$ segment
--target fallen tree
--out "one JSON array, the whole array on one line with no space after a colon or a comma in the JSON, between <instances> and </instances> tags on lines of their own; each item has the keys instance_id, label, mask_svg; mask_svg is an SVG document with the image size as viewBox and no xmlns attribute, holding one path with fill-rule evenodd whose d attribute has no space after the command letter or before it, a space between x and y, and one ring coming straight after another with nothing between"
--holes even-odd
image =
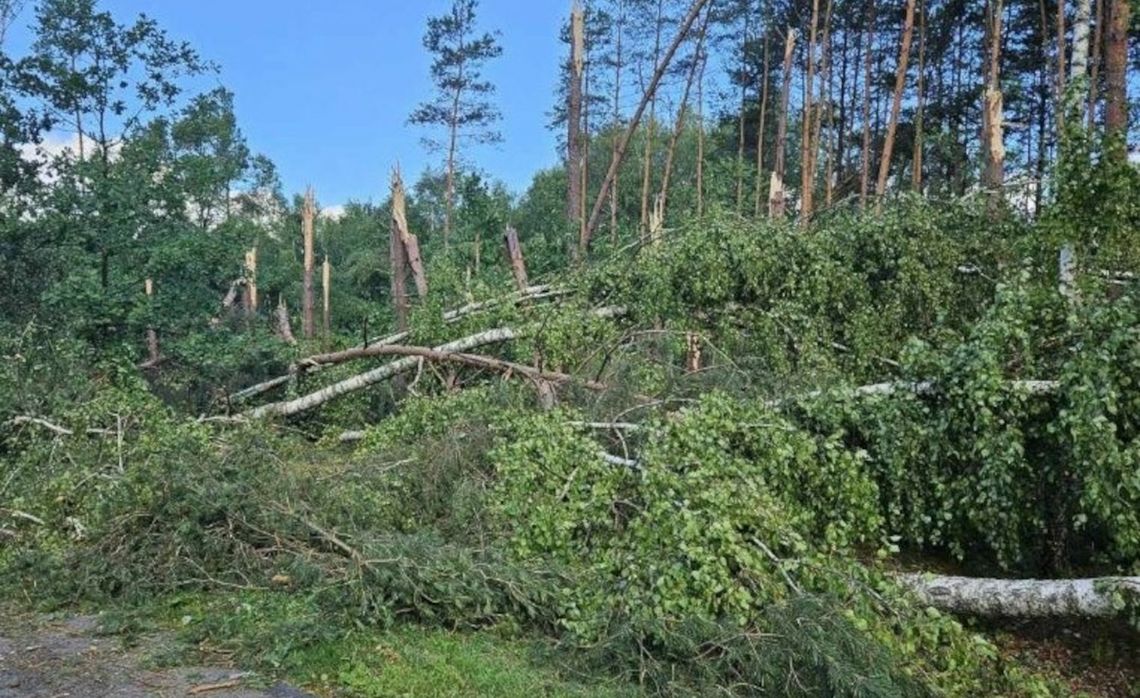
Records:
<instances>
[{"instance_id":1,"label":"fallen tree","mask_svg":"<svg viewBox=\"0 0 1140 698\"><path fill-rule=\"evenodd\" d=\"M983 617L1030 618L1065 617L1104 618L1116 616L1122 611L1119 602L1122 594L1140 600L1140 577L1115 577L1061 580L1019 580L978 578L924 574L907 574L896 577L902 585L916 594L924 603L945 612Z\"/></svg>"},{"instance_id":2,"label":"fallen tree","mask_svg":"<svg viewBox=\"0 0 1140 698\"><path fill-rule=\"evenodd\" d=\"M484 301L470 303L444 313L443 319L445 323L452 324L479 312L507 303L519 304L568 295L570 291L547 285L529 286L523 291ZM289 383L300 372L315 373L323 368L322 355L315 355L297 360L290 368L289 373L262 382L231 394L228 398L230 402L241 402L265 393ZM364 349L376 346L396 345L406 341L412 334L408 331L402 331L386 336L368 340L365 344L358 345L355 349Z\"/></svg>"}]
</instances>

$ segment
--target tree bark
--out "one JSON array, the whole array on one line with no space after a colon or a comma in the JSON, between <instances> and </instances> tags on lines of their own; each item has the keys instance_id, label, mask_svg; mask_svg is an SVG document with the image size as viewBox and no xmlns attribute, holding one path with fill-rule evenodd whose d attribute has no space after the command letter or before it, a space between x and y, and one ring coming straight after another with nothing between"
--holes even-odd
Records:
<instances>
[{"instance_id":1,"label":"tree bark","mask_svg":"<svg viewBox=\"0 0 1140 698\"><path fill-rule=\"evenodd\" d=\"M1077 10L1073 26L1073 43L1071 67L1071 76L1074 81L1087 77L1088 70L1091 12L1091 0L1078 0Z\"/></svg>"},{"instance_id":2,"label":"tree bark","mask_svg":"<svg viewBox=\"0 0 1140 698\"><path fill-rule=\"evenodd\" d=\"M896 72L893 100L886 133L876 189L877 209L881 210L883 199L885 195L892 157L895 139L901 108L903 93L905 89L907 70L913 33L916 0L907 0L903 31L898 64Z\"/></svg>"},{"instance_id":3,"label":"tree bark","mask_svg":"<svg viewBox=\"0 0 1140 698\"><path fill-rule=\"evenodd\" d=\"M912 162L912 187L915 192L921 193L923 178L923 135L926 84L925 80L926 60L926 34L927 0L922 0L922 5L919 17L919 39L918 88L915 122L915 129L914 146Z\"/></svg>"},{"instance_id":4,"label":"tree bark","mask_svg":"<svg viewBox=\"0 0 1140 698\"><path fill-rule=\"evenodd\" d=\"M151 324L146 330L146 340L148 351L148 365L157 366L161 360L159 342L156 330ZM153 279L146 277L144 287L148 302L152 304L154 293L154 288Z\"/></svg>"},{"instance_id":5,"label":"tree bark","mask_svg":"<svg viewBox=\"0 0 1140 698\"><path fill-rule=\"evenodd\" d=\"M256 314L259 306L259 299L257 283L258 252L255 246L245 254L245 268L248 303L246 307L246 312L251 315Z\"/></svg>"},{"instance_id":6,"label":"tree bark","mask_svg":"<svg viewBox=\"0 0 1140 698\"><path fill-rule=\"evenodd\" d=\"M640 222L640 231L643 238L648 234L650 210L650 194L656 130L657 85L652 85L647 91L650 97L650 115L646 130L645 143L643 153ZM658 0L655 23L655 39L653 55L654 66L660 64L660 54L661 32L663 17L663 0Z\"/></svg>"},{"instance_id":7,"label":"tree bark","mask_svg":"<svg viewBox=\"0 0 1140 698\"><path fill-rule=\"evenodd\" d=\"M323 324L323 335L326 345L330 341L331 337L331 265L326 254L323 261L322 270L322 288L323 310L322 318Z\"/></svg>"},{"instance_id":8,"label":"tree bark","mask_svg":"<svg viewBox=\"0 0 1140 698\"><path fill-rule=\"evenodd\" d=\"M1100 93L1099 74L1104 52L1103 45L1104 27L1106 15L1106 6L1113 0L1097 0L1096 22L1091 53L1091 64L1087 111L1087 127L1090 132L1095 128L1096 108Z\"/></svg>"},{"instance_id":9,"label":"tree bark","mask_svg":"<svg viewBox=\"0 0 1140 698\"><path fill-rule=\"evenodd\" d=\"M925 603L945 612L985 617L1020 618L1054 618L1059 617L1108 618L1120 615L1113 602L1114 592L1122 591L1135 597L1140 593L1140 577L1115 577L1096 579L1047 580L1023 580L989 579L917 574L907 574L895 578L905 587L911 590Z\"/></svg>"},{"instance_id":10,"label":"tree bark","mask_svg":"<svg viewBox=\"0 0 1140 698\"><path fill-rule=\"evenodd\" d=\"M304 255L302 313L302 332L305 339L312 339L315 335L314 308L314 235L315 201L313 189L309 186L305 193L302 208L302 220Z\"/></svg>"},{"instance_id":11,"label":"tree bark","mask_svg":"<svg viewBox=\"0 0 1140 698\"><path fill-rule=\"evenodd\" d=\"M528 286L527 273L525 261L516 229L509 224L506 229L505 240L507 250L511 265L513 275L520 293L525 293Z\"/></svg>"},{"instance_id":12,"label":"tree bark","mask_svg":"<svg viewBox=\"0 0 1140 698\"><path fill-rule=\"evenodd\" d=\"M571 12L571 53L569 65L570 75L567 110L567 218L577 229L578 245L571 245L572 250L580 249L584 229L581 212L583 203L583 189L582 185L583 163L581 138L584 60L584 10L579 0L573 0Z\"/></svg>"},{"instance_id":13,"label":"tree bark","mask_svg":"<svg viewBox=\"0 0 1140 698\"><path fill-rule=\"evenodd\" d=\"M800 216L801 224L806 226L812 217L815 178L814 165L814 150L816 146L814 142L815 120L819 117L813 116L814 104L814 79L816 64L815 56L817 47L817 37L819 17L819 0L813 0L808 43L806 47L806 65L801 142L801 183Z\"/></svg>"},{"instance_id":14,"label":"tree bark","mask_svg":"<svg viewBox=\"0 0 1140 698\"><path fill-rule=\"evenodd\" d=\"M794 28L789 28L786 36L784 56L780 115L777 128L775 162L769 190L769 218L778 218L784 216L785 206L785 196L783 184L785 176L788 121L790 108L790 96L794 50L796 35Z\"/></svg>"},{"instance_id":15,"label":"tree bark","mask_svg":"<svg viewBox=\"0 0 1140 698\"><path fill-rule=\"evenodd\" d=\"M281 296L276 312L276 332L279 338L287 344L294 345L297 343L291 327L290 317L285 299Z\"/></svg>"},{"instance_id":16,"label":"tree bark","mask_svg":"<svg viewBox=\"0 0 1140 698\"><path fill-rule=\"evenodd\" d=\"M418 295L422 299L426 298L428 291L428 286L425 268L421 257L417 237L410 232L406 215L406 200L404 188L399 170L393 171L391 189L391 209L392 225L402 243L407 263L412 272Z\"/></svg>"},{"instance_id":17,"label":"tree bark","mask_svg":"<svg viewBox=\"0 0 1140 698\"><path fill-rule=\"evenodd\" d=\"M621 140L616 155L612 160L599 192L587 224L587 234L584 241L587 248L598 223L608 192L613 185L634 133L639 125L650 100L678 49L688 34L700 13L710 0L694 0L680 27L677 35L657 67L648 89L642 98ZM588 249L579 251L584 256Z\"/></svg>"},{"instance_id":18,"label":"tree bark","mask_svg":"<svg viewBox=\"0 0 1140 698\"><path fill-rule=\"evenodd\" d=\"M989 6L986 81L983 110L983 141L985 161L985 169L983 175L983 185L992 192L992 200L999 203L1002 198L1001 189L1004 183L1004 160L1005 154L1003 124L1003 97L1000 85L1001 45L1004 7L1002 0L990 0Z\"/></svg>"},{"instance_id":19,"label":"tree bark","mask_svg":"<svg viewBox=\"0 0 1140 698\"><path fill-rule=\"evenodd\" d=\"M872 41L876 7L875 0L870 0L865 25L863 42L864 58L864 66L862 104L862 134L860 190L860 210L865 210L869 194L871 163L871 86L873 74L872 69L873 63L872 56L874 52Z\"/></svg>"},{"instance_id":20,"label":"tree bark","mask_svg":"<svg viewBox=\"0 0 1140 698\"><path fill-rule=\"evenodd\" d=\"M1105 126L1106 135L1126 141L1129 119L1129 110L1127 89L1128 81L1128 32L1130 24L1130 11L1129 0L1107 0L1111 2L1105 50L1105 81L1106 93ZM1127 159L1126 148L1118 148L1118 158Z\"/></svg>"},{"instance_id":21,"label":"tree bark","mask_svg":"<svg viewBox=\"0 0 1140 698\"><path fill-rule=\"evenodd\" d=\"M769 94L770 58L770 33L765 16L763 47L763 60L761 80L761 92L759 118L757 126L756 148L757 152L756 165L756 177L754 197L754 217L759 218L763 208L764 152L767 109Z\"/></svg>"},{"instance_id":22,"label":"tree bark","mask_svg":"<svg viewBox=\"0 0 1140 698\"><path fill-rule=\"evenodd\" d=\"M625 0L617 0L618 12L614 22L615 30L614 67L613 120L611 138L611 159L616 160L618 151L618 133L621 122L621 86L623 78L624 64L623 44L625 20ZM618 214L618 202L619 194L617 181L609 192L610 208L610 224L612 245L616 248L619 241ZM583 206L585 206L585 197L583 197ZM584 222L587 217L583 215Z\"/></svg>"}]
</instances>

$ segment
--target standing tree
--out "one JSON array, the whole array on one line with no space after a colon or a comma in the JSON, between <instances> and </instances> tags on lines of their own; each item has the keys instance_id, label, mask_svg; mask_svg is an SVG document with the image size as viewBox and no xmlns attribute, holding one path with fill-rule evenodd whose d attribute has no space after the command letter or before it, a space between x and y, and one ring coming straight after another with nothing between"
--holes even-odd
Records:
<instances>
[{"instance_id":1,"label":"standing tree","mask_svg":"<svg viewBox=\"0 0 1140 698\"><path fill-rule=\"evenodd\" d=\"M1111 0L1110 4L1105 51L1105 75L1106 93L1105 126L1107 135L1119 137L1122 141L1126 138L1128 127L1128 36L1130 24L1130 9L1128 0ZM1124 149L1120 149L1121 156L1125 158Z\"/></svg>"},{"instance_id":2,"label":"standing tree","mask_svg":"<svg viewBox=\"0 0 1140 698\"><path fill-rule=\"evenodd\" d=\"M418 125L445 127L445 140L425 139L425 144L433 151L446 150L444 243L448 246L453 223L457 163L460 149L464 142L483 144L501 142L502 135L491 127L502 117L489 99L495 90L494 85L483 79L482 68L487 61L502 55L495 33L477 34L475 14L479 0L455 0L448 14L430 18L423 44L435 58L430 70L437 94L430 100L421 104L410 116L409 122Z\"/></svg>"}]
</instances>

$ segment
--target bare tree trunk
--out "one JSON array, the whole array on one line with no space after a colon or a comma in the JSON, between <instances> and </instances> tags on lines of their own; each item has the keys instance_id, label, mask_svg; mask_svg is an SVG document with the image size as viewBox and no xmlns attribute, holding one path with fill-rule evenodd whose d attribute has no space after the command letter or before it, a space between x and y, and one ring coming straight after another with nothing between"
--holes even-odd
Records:
<instances>
[{"instance_id":1,"label":"bare tree trunk","mask_svg":"<svg viewBox=\"0 0 1140 698\"><path fill-rule=\"evenodd\" d=\"M1091 71L1090 75L1087 114L1087 127L1090 132L1095 126L1097 104L1100 93L1100 68L1104 55L1103 39L1106 10L1106 5L1110 4L1113 0L1097 0L1096 21L1091 56Z\"/></svg>"},{"instance_id":2,"label":"bare tree trunk","mask_svg":"<svg viewBox=\"0 0 1140 698\"><path fill-rule=\"evenodd\" d=\"M668 195L677 147L683 133L688 113L689 99L702 57L706 37L711 15L711 4L709 9L705 14L695 47L692 62L687 76L672 135L668 146L665 166L659 191L657 204L660 208L660 217L663 219L667 204Z\"/></svg>"},{"instance_id":3,"label":"bare tree trunk","mask_svg":"<svg viewBox=\"0 0 1140 698\"><path fill-rule=\"evenodd\" d=\"M1074 21L1073 30L1073 45L1071 67L1071 74L1073 81L1087 77L1089 58L1089 48L1091 13L1091 0L1078 0L1077 11Z\"/></svg>"},{"instance_id":4,"label":"bare tree trunk","mask_svg":"<svg viewBox=\"0 0 1140 698\"><path fill-rule=\"evenodd\" d=\"M899 583L915 592L922 601L942 611L985 617L1028 618L1069 617L1098 618L1111 618L1121 614L1114 603L1117 593L1140 595L1140 577L1131 577L1094 579L1030 580L987 579L918 574L897 576Z\"/></svg>"},{"instance_id":5,"label":"bare tree trunk","mask_svg":"<svg viewBox=\"0 0 1140 698\"><path fill-rule=\"evenodd\" d=\"M869 194L871 163L871 86L873 75L873 45L872 41L876 10L875 0L870 0L865 26L863 43L864 47L864 67L862 105L862 137L861 160L860 193L860 208L865 211Z\"/></svg>"},{"instance_id":6,"label":"bare tree trunk","mask_svg":"<svg viewBox=\"0 0 1140 698\"><path fill-rule=\"evenodd\" d=\"M883 198L885 196L895 139L901 108L902 97L905 90L906 77L913 32L916 0L907 0L905 19L897 69L891 113L887 126L882 157L876 189L877 200L877 209L881 210Z\"/></svg>"},{"instance_id":7,"label":"bare tree trunk","mask_svg":"<svg viewBox=\"0 0 1140 698\"><path fill-rule=\"evenodd\" d=\"M248 314L256 314L259 304L259 298L257 284L257 277L258 255L257 248L253 247L246 253L245 258L246 285L248 297L248 302L246 305L246 310Z\"/></svg>"},{"instance_id":8,"label":"bare tree trunk","mask_svg":"<svg viewBox=\"0 0 1140 698\"><path fill-rule=\"evenodd\" d=\"M583 167L582 144L581 139L584 59L584 10L579 0L573 0L571 14L571 35L570 80L567 110L567 219L577 227L578 246L571 245L572 251L580 249L584 228L581 214L583 203L582 173Z\"/></svg>"},{"instance_id":9,"label":"bare tree trunk","mask_svg":"<svg viewBox=\"0 0 1140 698\"><path fill-rule=\"evenodd\" d=\"M391 214L393 227L398 236L403 247L405 257L412 272L418 295L422 299L427 297L428 287L425 268L421 257L417 237L410 232L406 216L406 196L399 169L393 171L391 190Z\"/></svg>"},{"instance_id":10,"label":"bare tree trunk","mask_svg":"<svg viewBox=\"0 0 1140 698\"><path fill-rule=\"evenodd\" d=\"M394 217L390 225L390 294L397 323L397 330L402 332L408 330L409 305L406 282L407 268L407 260L405 251Z\"/></svg>"},{"instance_id":11,"label":"bare tree trunk","mask_svg":"<svg viewBox=\"0 0 1140 698\"><path fill-rule=\"evenodd\" d=\"M1066 44L1066 10L1067 0L1058 0L1056 18L1057 69L1056 78L1057 102L1056 111L1058 137L1063 131L1064 117L1064 110L1063 106L1066 83L1066 57L1067 53Z\"/></svg>"},{"instance_id":12,"label":"bare tree trunk","mask_svg":"<svg viewBox=\"0 0 1140 698\"><path fill-rule=\"evenodd\" d=\"M1003 15L1003 0L991 0L989 4L988 33L988 50L985 98L983 113L983 140L985 155L985 170L983 180L984 185L993 192L994 201L1000 201L1004 177L1003 97L1000 87L1000 64Z\"/></svg>"},{"instance_id":13,"label":"bare tree trunk","mask_svg":"<svg viewBox=\"0 0 1140 698\"><path fill-rule=\"evenodd\" d=\"M615 157L611 162L592 210L587 227L586 243L587 247L597 226L608 193L613 185L632 138L651 99L674 56L688 34L700 13L710 0L694 0L678 31L677 35L659 63L648 89L642 98L624 134Z\"/></svg>"},{"instance_id":14,"label":"bare tree trunk","mask_svg":"<svg viewBox=\"0 0 1140 698\"><path fill-rule=\"evenodd\" d=\"M833 124L832 96L831 41L831 27L833 0L828 0L824 16L823 32L820 50L821 57L820 64L820 99L816 108L815 127L813 136L814 144L811 150L811 166L814 182L821 150L824 150L827 160L825 171L825 203L830 206L832 197L830 135ZM825 109L829 128L828 147L824 148L822 135ZM803 222L805 226L810 221L806 217Z\"/></svg>"},{"instance_id":15,"label":"bare tree trunk","mask_svg":"<svg viewBox=\"0 0 1140 698\"><path fill-rule=\"evenodd\" d=\"M611 137L611 159L616 161L618 149L618 133L621 121L621 90L624 66L623 44L625 20L625 0L617 0L618 15L614 23L615 28L614 69L613 122ZM610 217L611 239L615 249L619 240L618 217L619 188L616 181L610 192ZM586 206L584 197L582 206ZM587 216L583 215L583 221Z\"/></svg>"},{"instance_id":16,"label":"bare tree trunk","mask_svg":"<svg viewBox=\"0 0 1140 698\"><path fill-rule=\"evenodd\" d=\"M766 15L764 19L763 61L760 106L756 143L757 154L756 165L756 179L754 197L754 216L760 218L763 204L764 154L767 109L769 94L770 56L770 33Z\"/></svg>"},{"instance_id":17,"label":"bare tree trunk","mask_svg":"<svg viewBox=\"0 0 1140 698\"><path fill-rule=\"evenodd\" d=\"M323 310L322 318L323 322L323 336L326 347L331 338L331 266L327 254L323 260L322 273L322 288Z\"/></svg>"},{"instance_id":18,"label":"bare tree trunk","mask_svg":"<svg viewBox=\"0 0 1140 698\"><path fill-rule=\"evenodd\" d=\"M160 361L160 350L158 336L152 324L146 328L146 340L148 351L148 364L152 366L157 366ZM149 304L153 301L154 293L154 288L153 279L146 277L144 287Z\"/></svg>"},{"instance_id":19,"label":"bare tree trunk","mask_svg":"<svg viewBox=\"0 0 1140 698\"><path fill-rule=\"evenodd\" d=\"M657 86L646 90L650 97L650 115L646 130L645 144L643 151L640 228L642 237L647 236L649 222L652 173L652 166L656 134ZM653 55L654 67L660 63L661 35L663 16L663 0L658 0L655 24L655 39Z\"/></svg>"},{"instance_id":20,"label":"bare tree trunk","mask_svg":"<svg viewBox=\"0 0 1140 698\"><path fill-rule=\"evenodd\" d=\"M1105 126L1106 135L1126 141L1129 121L1128 86L1128 32L1130 24L1130 8L1128 0L1111 0L1111 5L1105 51L1105 75L1106 93ZM1119 148L1118 157L1127 158L1126 148Z\"/></svg>"},{"instance_id":21,"label":"bare tree trunk","mask_svg":"<svg viewBox=\"0 0 1140 698\"><path fill-rule=\"evenodd\" d=\"M736 186L736 213L742 216L744 197L745 151L746 140L745 135L745 116L747 104L747 81L742 78L747 74L746 53L748 43L750 39L750 27L751 13L746 10L740 49L741 53L741 84L738 123L738 132L737 155L735 170Z\"/></svg>"},{"instance_id":22,"label":"bare tree trunk","mask_svg":"<svg viewBox=\"0 0 1140 698\"><path fill-rule=\"evenodd\" d=\"M279 338L287 344L292 345L296 345L296 340L292 331L289 313L285 299L280 296L278 306L276 312L276 332Z\"/></svg>"},{"instance_id":23,"label":"bare tree trunk","mask_svg":"<svg viewBox=\"0 0 1140 698\"><path fill-rule=\"evenodd\" d=\"M528 287L528 279L525 261L516 229L509 224L506 229L505 240L507 250L511 265L512 271L515 281L520 293L525 293Z\"/></svg>"},{"instance_id":24,"label":"bare tree trunk","mask_svg":"<svg viewBox=\"0 0 1140 698\"><path fill-rule=\"evenodd\" d=\"M783 216L785 211L785 195L783 183L785 176L785 158L790 102L790 95L792 76L792 64L796 35L794 28L789 28L786 37L784 56L780 115L777 127L775 162L769 190L769 218L778 218Z\"/></svg>"},{"instance_id":25,"label":"bare tree trunk","mask_svg":"<svg viewBox=\"0 0 1140 698\"><path fill-rule=\"evenodd\" d=\"M921 193L923 180L923 139L924 115L926 91L925 75L926 65L925 57L926 45L927 0L922 0L922 5L919 17L919 39L918 90L915 120L915 128L914 147L912 165L912 187L915 192Z\"/></svg>"},{"instance_id":26,"label":"bare tree trunk","mask_svg":"<svg viewBox=\"0 0 1140 698\"><path fill-rule=\"evenodd\" d=\"M302 332L305 339L312 339L315 334L314 309L314 236L315 198L313 190L310 186L306 190L302 206L302 220L304 255L302 313Z\"/></svg>"},{"instance_id":27,"label":"bare tree trunk","mask_svg":"<svg viewBox=\"0 0 1140 698\"><path fill-rule=\"evenodd\" d=\"M812 217L815 178L814 165L814 124L816 118L813 114L814 108L814 79L816 64L817 36L819 17L819 0L813 0L811 21L809 31L809 39L806 49L806 69L804 89L803 119L801 141L801 184L800 217L801 225L806 226Z\"/></svg>"},{"instance_id":28,"label":"bare tree trunk","mask_svg":"<svg viewBox=\"0 0 1140 698\"><path fill-rule=\"evenodd\" d=\"M704 186L705 150L704 88L705 71L707 66L707 57L701 55L701 63L698 76L697 89L697 149L696 172L696 213L698 218L704 215Z\"/></svg>"}]
</instances>

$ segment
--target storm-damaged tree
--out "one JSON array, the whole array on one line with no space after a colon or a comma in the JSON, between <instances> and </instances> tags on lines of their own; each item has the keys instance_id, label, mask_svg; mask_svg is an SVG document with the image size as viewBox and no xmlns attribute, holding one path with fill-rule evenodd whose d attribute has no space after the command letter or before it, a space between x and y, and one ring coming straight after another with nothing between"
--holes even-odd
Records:
<instances>
[{"instance_id":1,"label":"storm-damaged tree","mask_svg":"<svg viewBox=\"0 0 1140 698\"><path fill-rule=\"evenodd\" d=\"M435 96L418 107L409 118L409 123L444 128L444 139L427 138L423 141L431 151L446 151L444 241L448 245L453 225L457 163L462 145L468 142L483 144L501 142L501 134L492 127L502 116L490 100L495 91L494 85L483 79L482 70L487 61L501 55L502 50L497 41L497 33L478 33L476 22L477 0L454 0L452 7L445 15L429 18L423 45L434 56L431 73L436 92Z\"/></svg>"}]
</instances>

